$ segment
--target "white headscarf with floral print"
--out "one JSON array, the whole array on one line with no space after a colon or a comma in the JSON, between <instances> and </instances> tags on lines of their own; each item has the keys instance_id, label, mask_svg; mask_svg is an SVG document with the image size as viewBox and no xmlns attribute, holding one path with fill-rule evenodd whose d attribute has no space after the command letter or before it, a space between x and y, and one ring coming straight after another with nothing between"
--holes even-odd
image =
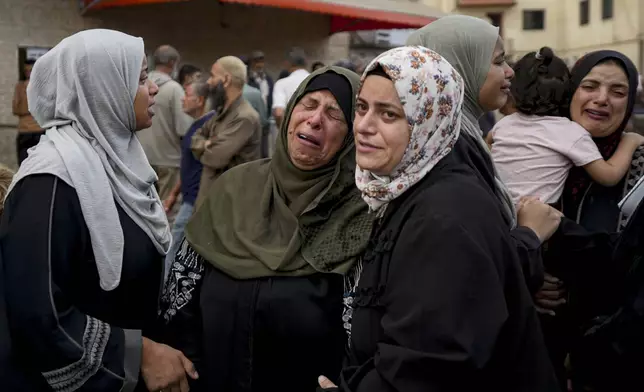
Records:
<instances>
[{"instance_id":1,"label":"white headscarf with floral print","mask_svg":"<svg viewBox=\"0 0 644 392\"><path fill-rule=\"evenodd\" d=\"M393 82L407 117L410 131L410 140L402 159L389 176L377 176L368 171L356 167L356 185L361 190L363 198L372 211L382 214L388 203L401 195L428 174L442 158L451 151L460 134L461 122L461 112L464 94L464 83L462 78L446 60L438 54L426 48L418 46L408 46L393 49L382 54L371 62L364 72L362 79L363 83L369 72L380 66Z\"/></svg>"}]
</instances>

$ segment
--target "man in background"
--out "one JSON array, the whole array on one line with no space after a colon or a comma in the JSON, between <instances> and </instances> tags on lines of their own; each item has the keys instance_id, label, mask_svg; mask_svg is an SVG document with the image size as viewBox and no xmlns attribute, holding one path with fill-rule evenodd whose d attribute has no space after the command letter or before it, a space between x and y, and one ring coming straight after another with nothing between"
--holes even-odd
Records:
<instances>
[{"instance_id":1,"label":"man in background","mask_svg":"<svg viewBox=\"0 0 644 392\"><path fill-rule=\"evenodd\" d=\"M253 87L259 90L265 105L268 109L272 107L272 97L274 86L274 80L265 72L265 56L263 52L259 51L253 51L248 59L248 84Z\"/></svg>"},{"instance_id":2,"label":"man in background","mask_svg":"<svg viewBox=\"0 0 644 392\"><path fill-rule=\"evenodd\" d=\"M288 102L299 86L310 74L307 70L307 59L303 50L299 48L293 48L289 53L286 62L287 69L290 73L288 77L278 80L275 85L273 95L272 113L275 119L278 129L281 125L285 110Z\"/></svg>"},{"instance_id":3,"label":"man in background","mask_svg":"<svg viewBox=\"0 0 644 392\"><path fill-rule=\"evenodd\" d=\"M183 87L177 82L173 80L172 75L177 68L180 60L179 52L168 44L158 48L154 53L154 71L149 73L149 78L158 85L159 91L155 98L155 105L153 109L155 114L151 127L137 133L149 161L158 176L157 189L162 200L167 200L173 188L179 181L180 175L179 171L181 156L181 139L193 120L183 111L182 103L185 94ZM168 217L171 222L177 210L168 211Z\"/></svg>"},{"instance_id":4,"label":"man in background","mask_svg":"<svg viewBox=\"0 0 644 392\"><path fill-rule=\"evenodd\" d=\"M268 138L270 131L270 117L268 112L267 99L268 98L272 99L272 97L267 97L257 86L268 86L266 81L262 82L256 75L254 81L252 77L251 64L255 64L247 57L243 56L238 57L246 64L248 72L248 81L244 86L242 94L244 98L257 112L259 116L262 129L260 144L261 159L268 157ZM254 56L261 56L262 68L263 70L263 54L260 52L254 52ZM271 82L270 88L272 91L272 79Z\"/></svg>"},{"instance_id":5,"label":"man in background","mask_svg":"<svg viewBox=\"0 0 644 392\"><path fill-rule=\"evenodd\" d=\"M247 83L244 86L242 94L244 99L255 109L259 116L261 127L261 135L260 146L261 158L265 158L268 157L268 137L270 126L267 108L260 91Z\"/></svg>"},{"instance_id":6,"label":"man in background","mask_svg":"<svg viewBox=\"0 0 644 392\"><path fill-rule=\"evenodd\" d=\"M205 123L193 136L191 147L194 155L203 165L200 186L196 203L197 209L202 204L208 194L210 188L217 178L227 170L240 164L255 160L260 158L260 140L261 126L258 113L242 96L244 86L247 82L247 67L240 58L232 56L228 56L220 59L213 64L208 82L210 89L210 97L213 109L218 113Z\"/></svg>"},{"instance_id":7,"label":"man in background","mask_svg":"<svg viewBox=\"0 0 644 392\"><path fill-rule=\"evenodd\" d=\"M164 206L167 212L171 210L180 197L182 201L172 228L173 245L166 257L166 265L165 272L169 271L184 234L185 227L193 212L199 190L202 171L202 163L193 156L191 148L191 140L194 134L209 120L215 115L215 111L206 112L206 103L210 90L206 77L201 76L185 86L185 96L183 100L183 111L194 120L181 141L181 149L180 180L175 186L168 198L164 200Z\"/></svg>"}]
</instances>

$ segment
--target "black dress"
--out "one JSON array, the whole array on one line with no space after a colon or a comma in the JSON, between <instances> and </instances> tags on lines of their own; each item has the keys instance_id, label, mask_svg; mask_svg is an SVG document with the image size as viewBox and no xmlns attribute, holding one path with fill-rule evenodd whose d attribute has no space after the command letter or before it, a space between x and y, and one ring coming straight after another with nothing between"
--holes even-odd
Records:
<instances>
[{"instance_id":1,"label":"black dress","mask_svg":"<svg viewBox=\"0 0 644 392\"><path fill-rule=\"evenodd\" d=\"M183 352L195 365L201 377L191 384L191 391L222 391L229 392L278 391L299 392L316 390L318 376L323 373L336 380L340 370L346 342L342 321L344 282L343 276L333 274L316 274L312 276L237 280L222 273L206 261L184 240L170 271L161 304L164 325L162 341Z\"/></svg>"},{"instance_id":2,"label":"black dress","mask_svg":"<svg viewBox=\"0 0 644 392\"><path fill-rule=\"evenodd\" d=\"M563 211L567 218L549 242L545 257L546 271L564 281L568 292L567 303L556 310L556 317L542 316L542 325L551 358L562 384L570 377L576 385L592 385L598 374L595 370L600 363L585 351L589 348L583 334L596 319L613 313L625 296L625 270L631 267L615 261L615 248L628 221L628 217L621 213L618 204L644 174L644 147L639 147L634 154L630 168L623 180L615 186L605 187L593 182L585 191L578 202L574 202L570 194L564 194ZM607 367L600 373L609 375L609 387L601 387L596 383L593 390L619 390L618 382L628 382L624 376L613 375ZM571 354L572 374L568 374L564 366L565 357ZM639 224L634 221L631 226Z\"/></svg>"},{"instance_id":3,"label":"black dress","mask_svg":"<svg viewBox=\"0 0 644 392\"><path fill-rule=\"evenodd\" d=\"M117 207L125 239L124 260L120 284L115 290L107 292L101 289L87 226L84 221L78 197L74 189L53 175L31 175L19 182L8 197L0 225L0 241L9 328L11 332L11 363L16 369L16 376L33 384L26 390L37 391L85 391L112 392L133 390L137 382L141 357L141 330L153 326L157 313L158 296L163 270L163 258L148 237L121 208Z\"/></svg>"},{"instance_id":4,"label":"black dress","mask_svg":"<svg viewBox=\"0 0 644 392\"><path fill-rule=\"evenodd\" d=\"M559 391L547 353L537 317L515 244L492 190L491 170L478 157L467 138L460 138L453 151L419 183L391 203L374 234L363 261L363 268L355 295L351 337L349 365L343 371L339 388L344 391L368 392L494 391Z\"/></svg>"}]
</instances>

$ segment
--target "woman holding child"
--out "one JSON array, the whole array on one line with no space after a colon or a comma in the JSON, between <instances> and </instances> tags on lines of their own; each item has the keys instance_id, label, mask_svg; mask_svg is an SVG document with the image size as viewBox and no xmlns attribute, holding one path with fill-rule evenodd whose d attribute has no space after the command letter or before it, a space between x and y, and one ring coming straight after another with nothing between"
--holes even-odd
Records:
<instances>
[{"instance_id":1,"label":"woman holding child","mask_svg":"<svg viewBox=\"0 0 644 392\"><path fill-rule=\"evenodd\" d=\"M613 245L616 238L624 231L630 217L621 211L618 204L630 191L644 172L644 149L640 147L628 159L628 169L616 184L609 186L603 185L578 168L572 168L563 193L563 210L566 216L583 226L564 236L562 231L553 237L552 251L555 255L551 272L562 280L553 279L553 284L547 284L539 295L549 301L541 301L543 306L561 304L565 285L569 307L555 309L558 316L548 322L559 325L554 334L554 342L560 343L553 348L562 356L570 351L572 370L572 380L576 387L592 387L595 391L620 390L619 383L627 382L623 376L623 369L607 366L600 358L609 359L608 355L596 355L595 349L589 346L589 340L579 335L580 324L582 332L587 330L584 324L600 315L610 314L623 302L623 288L626 284L624 271L617 267ZM579 61L572 70L572 85L574 89L570 105L570 118L588 131L604 159L614 159L626 138L636 138L625 131L635 100L638 78L636 68L626 56L616 51L596 51L588 54ZM582 228L593 233L590 242ZM559 260L569 260L565 265ZM552 342L553 336L548 337Z\"/></svg>"},{"instance_id":2,"label":"woman holding child","mask_svg":"<svg viewBox=\"0 0 644 392\"><path fill-rule=\"evenodd\" d=\"M611 314L623 298L624 272L614 265L614 243L629 220L617 205L642 175L642 136L624 132L634 103L637 84L637 72L631 61L620 53L612 51L593 52L581 59L570 72L563 61L546 48L537 52L524 56L515 67L516 77L512 87L517 112L500 121L492 133L494 158L501 175L515 197L536 196L549 203L555 203L561 207L568 218L551 240L545 253L546 269L558 278L547 275L543 290L536 294L537 305L548 310L542 320L552 360L563 384L565 380L564 360L570 352L575 379L578 385L598 387L595 366L597 359L579 333L587 328L582 325L602 314ZM611 388L617 385L611 376ZM568 301L570 306L559 307ZM574 352L585 352L583 356Z\"/></svg>"}]
</instances>

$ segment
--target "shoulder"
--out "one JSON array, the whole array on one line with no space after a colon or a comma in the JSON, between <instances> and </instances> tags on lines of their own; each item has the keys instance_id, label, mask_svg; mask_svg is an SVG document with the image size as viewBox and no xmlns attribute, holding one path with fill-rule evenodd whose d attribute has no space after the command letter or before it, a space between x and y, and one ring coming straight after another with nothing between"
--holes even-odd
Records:
<instances>
[{"instance_id":1,"label":"shoulder","mask_svg":"<svg viewBox=\"0 0 644 392\"><path fill-rule=\"evenodd\" d=\"M286 78L284 78L276 81L274 85L274 90L277 90L282 89L286 82Z\"/></svg>"},{"instance_id":2,"label":"shoulder","mask_svg":"<svg viewBox=\"0 0 644 392\"><path fill-rule=\"evenodd\" d=\"M170 88L175 95L180 95L182 98L185 94L185 91L181 85L177 82L173 80L169 80L171 81L166 82L165 86L169 86L168 87L169 90Z\"/></svg>"},{"instance_id":3,"label":"shoulder","mask_svg":"<svg viewBox=\"0 0 644 392\"><path fill-rule=\"evenodd\" d=\"M193 126L198 127L196 128L201 127L212 118L215 116L215 111L211 111L198 118L193 124Z\"/></svg>"},{"instance_id":4,"label":"shoulder","mask_svg":"<svg viewBox=\"0 0 644 392\"><path fill-rule=\"evenodd\" d=\"M253 107L248 101L244 100L240 105L239 109L235 117L237 121L253 123L259 123L259 115Z\"/></svg>"},{"instance_id":5,"label":"shoulder","mask_svg":"<svg viewBox=\"0 0 644 392\"><path fill-rule=\"evenodd\" d=\"M434 222L438 219L465 228L469 228L475 231L483 232L491 229L495 232L500 228L505 231L510 232L504 220L500 204L492 190L485 186L474 174L458 171L444 170L444 173L437 173L419 183L418 187L400 207L409 211L410 223L424 226L431 230L435 229Z\"/></svg>"},{"instance_id":6,"label":"shoulder","mask_svg":"<svg viewBox=\"0 0 644 392\"><path fill-rule=\"evenodd\" d=\"M45 173L29 175L19 180L11 190L7 197L4 208L4 214L10 217L14 215L14 213L24 217L26 214L36 219L47 219L51 216L55 216L59 217L65 221L69 221L78 218L82 219L82 212L78 195L75 189L58 177L52 174Z\"/></svg>"},{"instance_id":7,"label":"shoulder","mask_svg":"<svg viewBox=\"0 0 644 392\"><path fill-rule=\"evenodd\" d=\"M248 189L257 186L263 186L269 176L270 164L270 158L265 158L241 164L228 169L217 178L211 189L218 189L214 193L218 193L223 192L228 194L233 198L240 192L256 191L253 189ZM210 191L209 195L213 193Z\"/></svg>"},{"instance_id":8,"label":"shoulder","mask_svg":"<svg viewBox=\"0 0 644 392\"><path fill-rule=\"evenodd\" d=\"M261 97L261 92L258 88L251 86L247 84L244 88L244 94L254 98L257 97Z\"/></svg>"},{"instance_id":9,"label":"shoulder","mask_svg":"<svg viewBox=\"0 0 644 392\"><path fill-rule=\"evenodd\" d=\"M514 113L514 114L507 115L502 118L495 124L490 132L494 133L494 135L501 135L505 133L511 132L519 127L523 126L525 122L524 118L518 114Z\"/></svg>"},{"instance_id":10,"label":"shoulder","mask_svg":"<svg viewBox=\"0 0 644 392\"><path fill-rule=\"evenodd\" d=\"M34 199L39 199L43 197L48 197L55 192L57 199L70 199L78 201L78 196L74 188L58 177L53 174L44 173L29 175L19 180L13 187L6 200L15 199L27 200Z\"/></svg>"}]
</instances>

